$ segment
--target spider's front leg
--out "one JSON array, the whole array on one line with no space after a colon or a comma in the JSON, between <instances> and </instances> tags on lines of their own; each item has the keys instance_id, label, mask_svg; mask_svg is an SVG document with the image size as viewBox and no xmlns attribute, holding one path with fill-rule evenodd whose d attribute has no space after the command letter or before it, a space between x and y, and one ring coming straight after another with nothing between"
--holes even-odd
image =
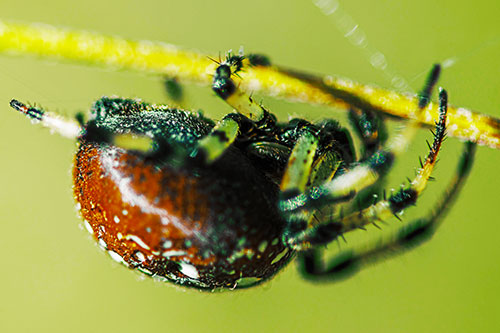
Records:
<instances>
[{"instance_id":1,"label":"spider's front leg","mask_svg":"<svg viewBox=\"0 0 500 333\"><path fill-rule=\"evenodd\" d=\"M349 121L351 125L361 142L361 147L360 152L362 160L366 160L375 153L382 148L385 143L387 138L387 134L384 117L380 114L371 110L366 110L351 108L348 113ZM359 192L356 199L359 207L364 208L372 202L372 197L374 192L381 192L383 186L384 186L386 175L382 173L377 181L371 186Z\"/></svg>"},{"instance_id":2,"label":"spider's front leg","mask_svg":"<svg viewBox=\"0 0 500 333\"><path fill-rule=\"evenodd\" d=\"M346 172L321 184L314 184L305 190L291 186L281 187L285 191L280 202L280 208L288 222L288 228L284 236L284 240L289 246L299 249L310 246L308 238L313 234L316 239L312 242L328 242L342 234L343 229L333 223L326 223L316 218L315 212L323 207L348 200L359 192L380 181L389 170L395 157L405 150L410 139L418 128L418 124L414 121L402 133L367 157L358 164L351 164ZM365 153L375 148L374 144L378 146L378 134L374 122L369 122L370 117L368 109L365 113L354 110L351 113L351 121L365 145ZM435 64L420 95L422 102L418 106L420 110L426 106L430 99L430 94L438 79L440 72L440 66ZM285 174L285 178L292 169L290 165ZM309 168L305 165L302 172L307 173ZM357 196L359 200L363 195ZM301 159L295 159L300 163Z\"/></svg>"},{"instance_id":3,"label":"spider's front leg","mask_svg":"<svg viewBox=\"0 0 500 333\"><path fill-rule=\"evenodd\" d=\"M318 186L314 186L299 194L294 197L290 196L286 196L280 203L280 208L289 219L297 219L296 216L303 216L305 211L313 211L320 208L342 200L379 182L390 169L395 158L406 150L410 140L419 128L418 122L414 121L404 128L402 132L382 147L378 149L372 154L359 163L351 165L348 172ZM437 82L441 71L440 65L436 64L431 71L427 79L426 84L419 95L420 99L418 106L418 110L425 108L429 102L431 93L433 88ZM351 113L351 121L361 137L363 143L367 144L365 151L375 148L370 146L371 136L374 132L365 130L364 126L373 124L363 119L363 113L357 113L355 109Z\"/></svg>"},{"instance_id":4,"label":"spider's front leg","mask_svg":"<svg viewBox=\"0 0 500 333\"><path fill-rule=\"evenodd\" d=\"M362 149L361 153L363 158L367 158L380 149L385 142L387 138L386 128L385 127L383 118L375 112L371 110L365 110L353 108L349 111L348 117L351 124L361 141L362 145Z\"/></svg>"},{"instance_id":5,"label":"spider's front leg","mask_svg":"<svg viewBox=\"0 0 500 333\"><path fill-rule=\"evenodd\" d=\"M381 238L374 242L358 248L349 248L341 251L325 263L322 257L322 249L315 248L302 252L299 256L300 270L304 278L315 281L321 280L334 281L346 278L360 270L363 265L376 263L389 257L401 254L422 244L431 238L440 225L449 208L453 205L469 174L472 166L476 147L476 143L468 142L464 146L464 150L460 159L455 176L443 194L441 199L427 215L407 223L393 234L387 237Z\"/></svg>"},{"instance_id":6,"label":"spider's front leg","mask_svg":"<svg viewBox=\"0 0 500 333\"><path fill-rule=\"evenodd\" d=\"M360 163L352 167L349 172L319 186L312 187L305 192L281 202L280 206L285 214L299 214L303 210L313 210L339 200L345 197L371 186L387 173L396 157L405 151L411 139L419 127L419 122L413 121L398 135L381 148ZM420 111L427 106L432 89L437 82L441 69L440 65L435 65L430 73L425 86L420 94L421 98L424 102L419 103L418 108Z\"/></svg>"},{"instance_id":7,"label":"spider's front leg","mask_svg":"<svg viewBox=\"0 0 500 333\"><path fill-rule=\"evenodd\" d=\"M384 221L393 216L395 216L409 206L414 205L418 197L425 188L435 164L438 153L445 135L445 128L447 105L447 95L445 90L441 90L439 98L440 100L440 117L436 127L434 141L430 149L429 153L425 161L421 166L416 176L410 183L409 188L402 189L389 197L382 200L364 209L357 211L346 216L341 215L333 219L333 222L323 223L295 232L288 236L285 240L288 245L296 249L305 249L315 245L325 244L330 242L347 231L353 230L378 221ZM295 219L297 214L289 216Z\"/></svg>"}]
</instances>

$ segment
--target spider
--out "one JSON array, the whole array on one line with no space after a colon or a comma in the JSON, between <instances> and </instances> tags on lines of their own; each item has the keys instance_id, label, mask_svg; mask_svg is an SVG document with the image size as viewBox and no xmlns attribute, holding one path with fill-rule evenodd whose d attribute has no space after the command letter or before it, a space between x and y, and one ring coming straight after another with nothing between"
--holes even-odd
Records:
<instances>
[{"instance_id":1,"label":"spider","mask_svg":"<svg viewBox=\"0 0 500 333\"><path fill-rule=\"evenodd\" d=\"M323 277L334 279L353 272L364 262L400 247L415 245L432 235L443 213L457 194L471 167L475 143L466 143L457 174L440 202L429 216L406 224L395 237L359 251L342 251L330 261L322 263L321 252L323 247L350 231L388 220L416 202L429 180L445 135L448 106L446 90L439 89L439 117L435 125L434 140L414 179L410 179L408 186L376 201L362 190L378 184L389 171L394 160L406 147L419 125L416 121L410 122L405 131L385 143L384 124L373 110L351 106L350 120L363 145L363 157L357 161L350 133L335 120L327 119L314 124L302 118L281 122L263 106L253 100L235 81L246 68L270 66L266 57L252 55L229 55L223 60L216 61L212 84L213 91L237 111L227 115L216 124L202 115L162 105L149 104L140 100L115 97L103 97L94 103L88 120L79 114L76 122L61 118L40 108L12 100L11 107L67 137L77 139L79 144L73 171L75 198L86 228L114 260L158 279L202 290L246 288L257 285L271 278L297 255L305 277L315 279ZM440 66L435 65L414 107L421 112L428 106L432 90L439 78Z\"/></svg>"}]
</instances>

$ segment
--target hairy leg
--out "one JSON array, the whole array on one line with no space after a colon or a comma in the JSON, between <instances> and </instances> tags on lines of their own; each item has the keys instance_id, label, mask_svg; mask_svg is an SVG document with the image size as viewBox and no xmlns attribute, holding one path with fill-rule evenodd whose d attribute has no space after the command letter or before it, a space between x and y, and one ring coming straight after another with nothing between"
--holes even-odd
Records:
<instances>
[{"instance_id":1,"label":"hairy leg","mask_svg":"<svg viewBox=\"0 0 500 333\"><path fill-rule=\"evenodd\" d=\"M441 198L431 211L425 216L407 223L397 231L389 237L383 238L357 249L350 248L342 250L326 263L322 258L322 249L315 248L301 253L299 257L299 264L303 275L306 279L335 281L348 277L361 269L364 265L376 263L389 257L401 254L422 244L433 236L463 187L472 166L476 148L476 143L469 142L464 144L464 150L460 159L456 173Z\"/></svg>"}]
</instances>

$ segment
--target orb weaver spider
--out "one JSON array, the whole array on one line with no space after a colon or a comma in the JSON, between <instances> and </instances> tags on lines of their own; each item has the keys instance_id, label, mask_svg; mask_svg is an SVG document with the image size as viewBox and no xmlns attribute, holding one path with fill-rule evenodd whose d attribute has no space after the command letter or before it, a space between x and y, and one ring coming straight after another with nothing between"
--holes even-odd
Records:
<instances>
[{"instance_id":1,"label":"orb weaver spider","mask_svg":"<svg viewBox=\"0 0 500 333\"><path fill-rule=\"evenodd\" d=\"M471 167L476 143L498 147L498 120L462 109L448 108L446 91L440 90L438 107L430 103L431 92L439 77L440 65L435 65L418 99L344 82L328 78L322 79L299 72L272 67L264 56L229 55L222 61L216 61L211 89L237 111L224 117L217 125L201 115L135 100L103 97L95 103L89 121L78 116L78 124L16 100L10 101L13 108L67 137L78 139L80 144L74 168L74 193L86 226L112 258L144 273L185 286L206 290L243 288L259 284L273 276L298 252L305 276L335 278L351 271L363 262L398 247L416 244L432 235L442 214L458 193ZM406 208L414 204L429 180L446 131L468 140L456 175L442 199L429 216L406 224L395 237L358 252L343 251L326 265L320 262L320 247L342 236L346 232L395 217ZM284 87L275 93L292 96L294 92L306 99L349 105L351 121L364 147L364 157L356 162L349 133L333 119L314 124L302 119L294 119L287 123L279 123L274 115L245 93L245 77L259 72L277 76ZM435 125L434 142L429 145L429 153L409 186L373 202L363 198L359 205L355 200L361 190L375 184L387 174L393 161L405 148L420 124L434 122L433 113L438 115ZM82 38L91 43L102 37L55 30L50 32L55 38L44 38L59 48L46 45L39 49L28 46L16 50L46 55L57 54L61 46ZM382 139L383 125L375 111L398 112L412 119L405 132L386 142ZM27 26L8 25L0 41L1 48L38 32ZM193 54L185 53L182 59L163 59L186 71L177 74L202 79L201 72L187 73L187 68L196 69L203 62ZM66 58L104 62L100 53L81 55L77 49ZM275 87L268 77L246 83L258 90L264 86ZM135 51L146 53L151 52L135 44ZM322 212L324 207L332 208L330 215ZM307 89L305 97L298 93L301 89ZM446 128L448 114L453 120ZM145 68L153 64L138 63ZM114 45L112 40L106 40L107 45ZM395 104L394 111L386 108ZM239 76L241 84L234 83Z\"/></svg>"}]
</instances>

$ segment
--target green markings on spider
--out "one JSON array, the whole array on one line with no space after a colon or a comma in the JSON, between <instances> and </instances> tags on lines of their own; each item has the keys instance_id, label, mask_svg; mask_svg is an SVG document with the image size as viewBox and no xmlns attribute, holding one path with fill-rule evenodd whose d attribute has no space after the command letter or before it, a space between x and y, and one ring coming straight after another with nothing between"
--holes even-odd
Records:
<instances>
[{"instance_id":1,"label":"green markings on spider","mask_svg":"<svg viewBox=\"0 0 500 333\"><path fill-rule=\"evenodd\" d=\"M239 132L239 127L238 122L230 118L224 118L212 131L212 132L202 139L200 141L198 147L198 151L203 151L206 155L207 162L212 162L223 153L228 146L232 144Z\"/></svg>"},{"instance_id":2,"label":"green markings on spider","mask_svg":"<svg viewBox=\"0 0 500 333\"><path fill-rule=\"evenodd\" d=\"M318 144L318 140L315 135L307 131L305 131L298 140L290 156L286 170L281 183L281 191L295 191L302 192L306 189L312 164L315 156Z\"/></svg>"},{"instance_id":3,"label":"green markings on spider","mask_svg":"<svg viewBox=\"0 0 500 333\"><path fill-rule=\"evenodd\" d=\"M123 133L119 134L114 134L113 139L111 143L114 145L127 150L143 152L144 153L148 153L152 151L154 147L154 140L148 136L142 135L135 135L128 133Z\"/></svg>"}]
</instances>

